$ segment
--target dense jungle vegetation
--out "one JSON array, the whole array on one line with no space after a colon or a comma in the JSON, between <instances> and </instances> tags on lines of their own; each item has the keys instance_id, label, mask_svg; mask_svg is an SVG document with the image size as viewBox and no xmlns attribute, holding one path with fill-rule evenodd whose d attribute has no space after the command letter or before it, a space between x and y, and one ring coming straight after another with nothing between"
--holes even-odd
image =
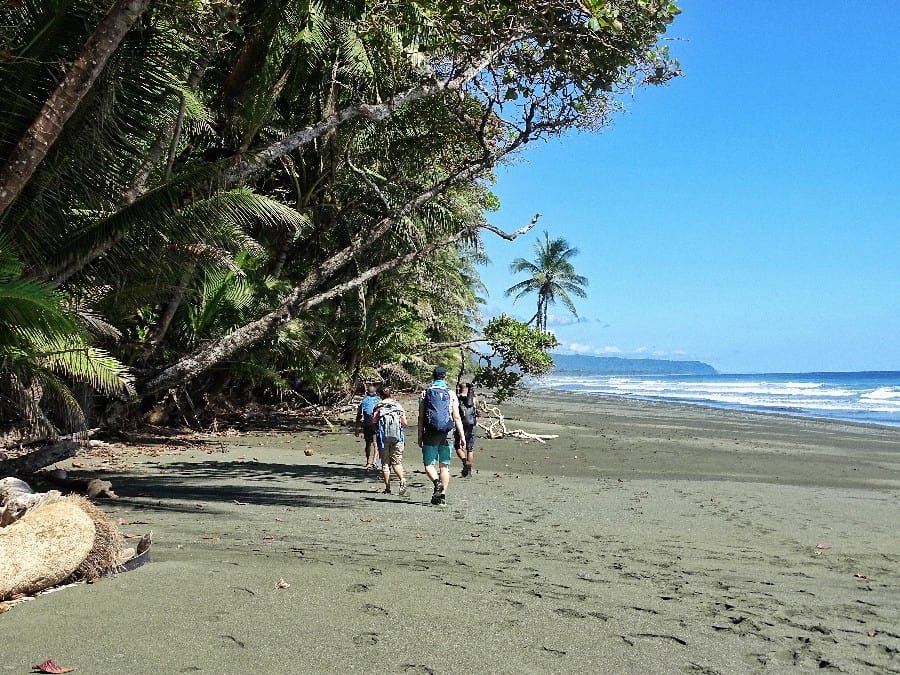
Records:
<instances>
[{"instance_id":1,"label":"dense jungle vegetation","mask_svg":"<svg viewBox=\"0 0 900 675\"><path fill-rule=\"evenodd\" d=\"M635 85L664 83L679 72L659 40L679 10L673 3L656 0L410 1L246 0L2 0L0 18L0 426L10 439L49 439L92 427L121 424L152 412L162 419L184 405L196 410L217 402L283 396L319 401L373 376L407 384L421 379L436 362L459 369L459 343L482 334L478 264L483 261L482 236L513 238L529 230L505 233L487 222L498 201L491 191L492 169L532 143L576 130L600 130ZM502 318L489 327L497 339L522 340L521 326Z\"/></svg>"}]
</instances>

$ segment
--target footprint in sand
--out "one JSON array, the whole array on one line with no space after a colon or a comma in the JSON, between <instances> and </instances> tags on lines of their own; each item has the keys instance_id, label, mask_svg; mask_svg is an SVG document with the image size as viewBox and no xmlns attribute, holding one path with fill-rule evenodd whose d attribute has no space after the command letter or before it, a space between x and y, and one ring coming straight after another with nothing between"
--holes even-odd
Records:
<instances>
[{"instance_id":1,"label":"footprint in sand","mask_svg":"<svg viewBox=\"0 0 900 675\"><path fill-rule=\"evenodd\" d=\"M361 611L366 614L374 616L387 616L388 612L385 608L372 604L366 604L362 605Z\"/></svg>"},{"instance_id":2,"label":"footprint in sand","mask_svg":"<svg viewBox=\"0 0 900 675\"><path fill-rule=\"evenodd\" d=\"M412 675L434 675L435 671L427 666L418 664L404 664L402 667L402 673L408 673Z\"/></svg>"},{"instance_id":3,"label":"footprint in sand","mask_svg":"<svg viewBox=\"0 0 900 675\"><path fill-rule=\"evenodd\" d=\"M365 584L354 584L348 587L347 590L349 592L365 592L369 590L369 586Z\"/></svg>"},{"instance_id":4,"label":"footprint in sand","mask_svg":"<svg viewBox=\"0 0 900 675\"><path fill-rule=\"evenodd\" d=\"M376 633L363 633L353 637L353 643L357 646L374 646L379 642L380 636Z\"/></svg>"},{"instance_id":5,"label":"footprint in sand","mask_svg":"<svg viewBox=\"0 0 900 675\"><path fill-rule=\"evenodd\" d=\"M568 618L579 619L583 619L588 616L576 610L569 608L558 608L553 611L558 615Z\"/></svg>"}]
</instances>

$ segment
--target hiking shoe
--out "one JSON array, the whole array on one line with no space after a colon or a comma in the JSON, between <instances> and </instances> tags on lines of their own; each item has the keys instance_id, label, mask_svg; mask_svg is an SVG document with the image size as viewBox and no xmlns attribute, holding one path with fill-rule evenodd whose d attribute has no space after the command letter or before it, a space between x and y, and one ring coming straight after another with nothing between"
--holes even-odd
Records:
<instances>
[{"instance_id":1,"label":"hiking shoe","mask_svg":"<svg viewBox=\"0 0 900 675\"><path fill-rule=\"evenodd\" d=\"M446 506L446 496L443 492L440 494L435 496L435 497L432 501L433 505L444 507Z\"/></svg>"},{"instance_id":2,"label":"hiking shoe","mask_svg":"<svg viewBox=\"0 0 900 675\"><path fill-rule=\"evenodd\" d=\"M391 494L392 492L391 488L389 487L385 487L385 488L382 492L382 494Z\"/></svg>"},{"instance_id":3,"label":"hiking shoe","mask_svg":"<svg viewBox=\"0 0 900 675\"><path fill-rule=\"evenodd\" d=\"M401 480L399 486L398 495L401 497L406 496L407 492L407 485L405 480Z\"/></svg>"},{"instance_id":4,"label":"hiking shoe","mask_svg":"<svg viewBox=\"0 0 900 675\"><path fill-rule=\"evenodd\" d=\"M471 471L471 464L467 462L464 462L463 466L462 473L461 472L462 477L467 477L470 475Z\"/></svg>"}]
</instances>

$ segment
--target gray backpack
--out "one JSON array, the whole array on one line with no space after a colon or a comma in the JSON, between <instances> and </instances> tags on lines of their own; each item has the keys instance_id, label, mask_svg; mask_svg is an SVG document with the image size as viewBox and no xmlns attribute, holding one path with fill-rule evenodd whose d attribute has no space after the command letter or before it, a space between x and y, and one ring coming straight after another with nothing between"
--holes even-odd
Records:
<instances>
[{"instance_id":1,"label":"gray backpack","mask_svg":"<svg viewBox=\"0 0 900 675\"><path fill-rule=\"evenodd\" d=\"M383 442L388 442L395 443L401 441L403 437L402 414L400 406L390 404L381 407L379 411L378 430Z\"/></svg>"}]
</instances>

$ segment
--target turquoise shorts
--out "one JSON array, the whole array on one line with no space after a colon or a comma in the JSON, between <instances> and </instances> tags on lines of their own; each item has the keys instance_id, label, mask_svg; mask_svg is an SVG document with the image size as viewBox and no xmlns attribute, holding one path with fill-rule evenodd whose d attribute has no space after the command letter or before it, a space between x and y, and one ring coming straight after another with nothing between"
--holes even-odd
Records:
<instances>
[{"instance_id":1,"label":"turquoise shorts","mask_svg":"<svg viewBox=\"0 0 900 675\"><path fill-rule=\"evenodd\" d=\"M449 465L451 461L452 447L448 444L442 445L423 445L422 451L423 457L423 461L426 466L433 465L437 462L444 465Z\"/></svg>"}]
</instances>

